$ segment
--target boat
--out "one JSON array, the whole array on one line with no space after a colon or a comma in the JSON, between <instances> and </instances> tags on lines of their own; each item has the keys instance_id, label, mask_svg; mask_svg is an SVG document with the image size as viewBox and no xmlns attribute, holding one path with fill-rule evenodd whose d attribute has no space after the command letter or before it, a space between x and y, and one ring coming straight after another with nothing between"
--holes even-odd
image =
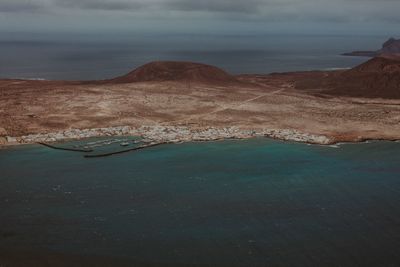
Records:
<instances>
[{"instance_id":1,"label":"boat","mask_svg":"<svg viewBox=\"0 0 400 267\"><path fill-rule=\"evenodd\" d=\"M123 147L129 146L129 143L127 142L124 142L120 143L120 146L125 146Z\"/></svg>"}]
</instances>

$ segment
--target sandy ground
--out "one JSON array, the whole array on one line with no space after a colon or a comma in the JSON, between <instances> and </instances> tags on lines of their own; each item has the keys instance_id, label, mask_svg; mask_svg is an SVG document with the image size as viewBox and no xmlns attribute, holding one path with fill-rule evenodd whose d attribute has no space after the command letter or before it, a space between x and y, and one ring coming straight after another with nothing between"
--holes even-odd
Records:
<instances>
[{"instance_id":1,"label":"sandy ground","mask_svg":"<svg viewBox=\"0 0 400 267\"><path fill-rule=\"evenodd\" d=\"M138 127L145 125L164 125L198 127L221 127L236 126L247 129L269 128L274 129L293 129L308 133L329 136L338 141L352 141L364 139L400 139L400 100L351 98L324 95L323 90L301 90L295 88L294 83L301 79L312 79L325 73L319 72L269 75L245 75L237 77L244 83L225 85L217 85L179 81L171 82L147 82L119 84L106 83L4 80L0 80L0 137L4 141L6 136L20 136L30 134L54 132L73 128L82 129L128 125Z\"/></svg>"}]
</instances>

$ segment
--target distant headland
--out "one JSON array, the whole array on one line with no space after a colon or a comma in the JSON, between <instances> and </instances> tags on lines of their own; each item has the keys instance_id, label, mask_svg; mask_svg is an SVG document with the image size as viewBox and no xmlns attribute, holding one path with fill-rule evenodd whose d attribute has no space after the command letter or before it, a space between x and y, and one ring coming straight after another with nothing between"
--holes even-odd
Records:
<instances>
[{"instance_id":1,"label":"distant headland","mask_svg":"<svg viewBox=\"0 0 400 267\"><path fill-rule=\"evenodd\" d=\"M384 55L400 55L400 39L396 39L392 37L385 42L383 44L381 49L374 51L355 51L347 53L342 54L342 55L347 56L357 56L370 57L374 57Z\"/></svg>"}]
</instances>

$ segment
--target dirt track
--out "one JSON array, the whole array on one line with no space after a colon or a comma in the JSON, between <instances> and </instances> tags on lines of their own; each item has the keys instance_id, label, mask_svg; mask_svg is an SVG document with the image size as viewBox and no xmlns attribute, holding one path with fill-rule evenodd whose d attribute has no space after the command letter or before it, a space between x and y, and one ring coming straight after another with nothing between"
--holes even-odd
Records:
<instances>
[{"instance_id":1,"label":"dirt track","mask_svg":"<svg viewBox=\"0 0 400 267\"><path fill-rule=\"evenodd\" d=\"M28 134L53 132L73 128L79 129L128 125L134 126L151 125L185 125L196 128L235 126L247 129L269 128L280 129L294 129L309 133L333 136L339 141L357 140L361 138L372 139L400 139L400 100L371 99L325 96L314 90L296 90L293 83L300 77L312 78L314 74L320 77L319 73L300 73L273 75L249 75L237 77L242 83L227 85L215 85L177 81L108 84L96 83L0 80L0 129L0 135L20 136Z\"/></svg>"}]
</instances>

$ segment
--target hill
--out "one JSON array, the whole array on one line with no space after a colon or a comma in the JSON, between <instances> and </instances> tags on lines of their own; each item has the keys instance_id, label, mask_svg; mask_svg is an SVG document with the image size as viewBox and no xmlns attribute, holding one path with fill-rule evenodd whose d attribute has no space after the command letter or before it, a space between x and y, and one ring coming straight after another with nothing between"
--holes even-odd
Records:
<instances>
[{"instance_id":1,"label":"hill","mask_svg":"<svg viewBox=\"0 0 400 267\"><path fill-rule=\"evenodd\" d=\"M239 82L235 77L216 67L199 63L167 61L162 61L158 62L153 62L146 64L123 76L110 80L111 82L118 83L148 82L178 81L210 84L233 83Z\"/></svg>"},{"instance_id":2,"label":"hill","mask_svg":"<svg viewBox=\"0 0 400 267\"><path fill-rule=\"evenodd\" d=\"M400 39L390 38L389 40L384 43L382 48L380 51L380 53L385 55L392 54L400 54Z\"/></svg>"},{"instance_id":3,"label":"hill","mask_svg":"<svg viewBox=\"0 0 400 267\"><path fill-rule=\"evenodd\" d=\"M383 44L381 49L374 51L356 51L348 53L344 53L343 55L348 56L356 56L375 57L381 55L400 55L400 39L396 39L392 37Z\"/></svg>"},{"instance_id":4,"label":"hill","mask_svg":"<svg viewBox=\"0 0 400 267\"><path fill-rule=\"evenodd\" d=\"M333 95L343 95L355 97L378 98L389 98L400 99L400 57L396 57L380 56L381 57L376 57L352 69L330 77L327 82L327 93Z\"/></svg>"}]
</instances>

